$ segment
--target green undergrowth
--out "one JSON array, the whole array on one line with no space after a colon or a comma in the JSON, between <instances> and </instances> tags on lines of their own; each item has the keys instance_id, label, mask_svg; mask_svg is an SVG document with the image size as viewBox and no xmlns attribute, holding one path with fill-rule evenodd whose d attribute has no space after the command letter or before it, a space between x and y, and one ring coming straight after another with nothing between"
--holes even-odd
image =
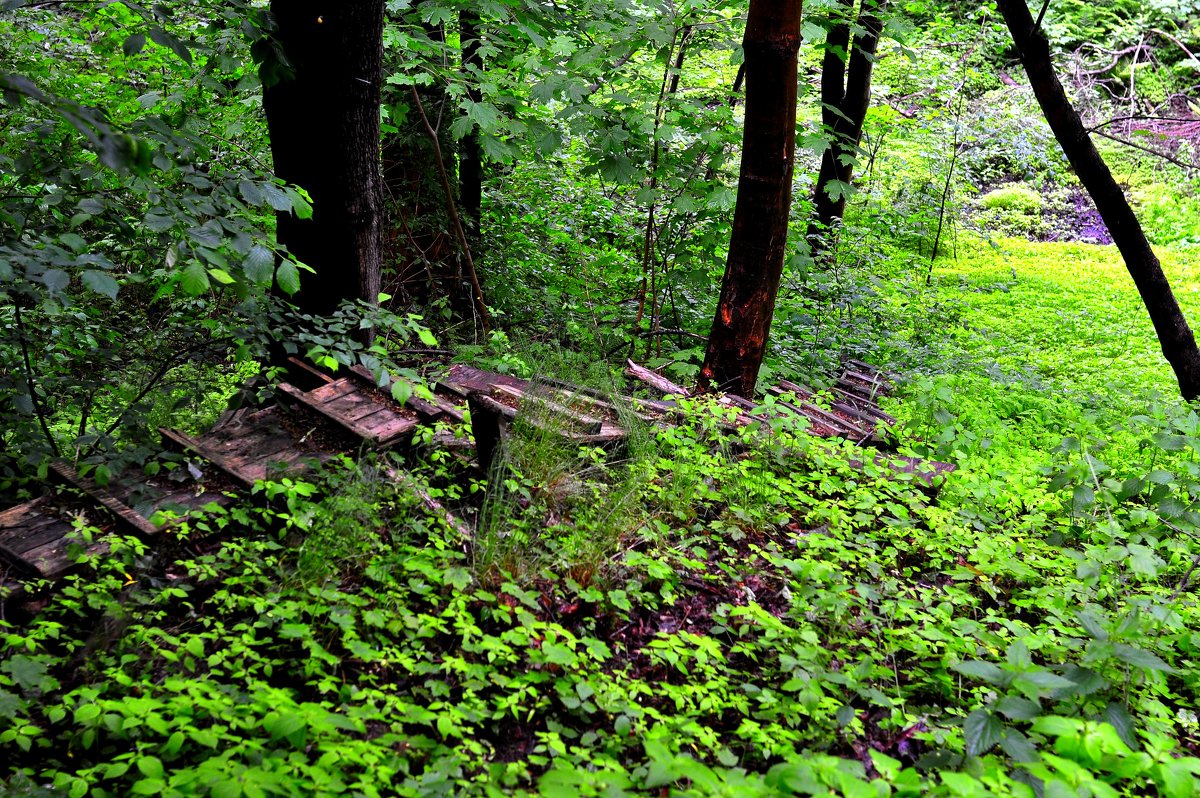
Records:
<instances>
[{"instance_id":1,"label":"green undergrowth","mask_svg":"<svg viewBox=\"0 0 1200 798\"><path fill-rule=\"evenodd\" d=\"M0 743L9 793L35 795L715 795L1192 796L1200 779L1200 620L1195 587L1200 548L1200 418L1176 400L1134 293L1111 248L1001 240L998 248L972 241L939 262L924 302L946 308L939 363L906 364L903 334L887 339L904 380L887 408L899 417L898 452L957 464L936 496L917 479L851 445L814 439L764 408L761 425L730 432L731 411L707 400L682 400L672 426L625 417L634 437L623 447L572 446L538 404L557 395L538 387L485 478L433 447L411 462L339 459L311 479L263 483L254 492L270 504L240 502L178 527L178 543L149 551L137 541L114 539L26 625L4 623L0 672ZM513 348L495 340L471 355L521 373L581 377L603 396L614 389L607 366L544 346ZM1186 309L1194 307L1194 259L1163 253Z\"/></svg>"}]
</instances>

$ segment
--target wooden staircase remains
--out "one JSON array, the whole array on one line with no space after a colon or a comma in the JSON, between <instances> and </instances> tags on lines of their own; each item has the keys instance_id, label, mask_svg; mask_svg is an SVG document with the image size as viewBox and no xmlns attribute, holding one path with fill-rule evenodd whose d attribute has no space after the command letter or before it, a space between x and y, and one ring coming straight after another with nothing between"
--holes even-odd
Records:
<instances>
[{"instance_id":1,"label":"wooden staircase remains","mask_svg":"<svg viewBox=\"0 0 1200 798\"><path fill-rule=\"evenodd\" d=\"M611 396L551 379L529 381L455 364L435 385L431 397L412 397L402 405L380 388L374 376L360 367L339 378L296 362L290 382L277 386L277 404L258 410L232 412L205 434L194 437L172 429L160 428L164 448L178 453L185 464L174 471L185 479L126 474L104 487L81 475L67 463L56 462L51 469L53 484L47 494L0 512L0 619L5 605L32 588L43 589L68 573L85 554L104 553L105 543L84 539L78 530L89 528L123 532L151 542L201 508L226 505L261 480L302 472L344 451L387 450L410 446L417 428L440 421L463 422L469 411L478 466L488 469L505 430L518 416L581 445L618 447L627 435L621 420L633 416L654 424L670 424L677 408L671 397L688 397L686 389L630 361L627 374L664 394L664 400ZM817 394L805 386L784 381L770 389L776 400L760 405L732 396L720 400L738 409L736 425L756 424L782 413L805 418L812 435L845 438L864 446L881 441L881 428L896 422L878 407L877 398L891 392L891 379L867 364L850 360L830 392L834 398L826 409L817 405ZM932 486L954 466L880 453L874 459ZM427 495L422 500L466 539L471 532ZM471 446L468 440L444 432L433 435L433 444L458 449ZM412 487L414 483L399 470L390 469L396 483Z\"/></svg>"}]
</instances>

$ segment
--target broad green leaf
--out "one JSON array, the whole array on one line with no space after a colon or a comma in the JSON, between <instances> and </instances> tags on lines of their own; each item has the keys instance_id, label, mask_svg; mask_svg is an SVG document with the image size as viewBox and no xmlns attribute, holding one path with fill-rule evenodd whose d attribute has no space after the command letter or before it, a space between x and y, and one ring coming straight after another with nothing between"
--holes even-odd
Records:
<instances>
[{"instance_id":1,"label":"broad green leaf","mask_svg":"<svg viewBox=\"0 0 1200 798\"><path fill-rule=\"evenodd\" d=\"M1117 658L1135 667L1170 673L1175 672L1172 667L1152 652L1128 644L1116 644L1114 648L1114 653Z\"/></svg>"},{"instance_id":2,"label":"broad green leaf","mask_svg":"<svg viewBox=\"0 0 1200 798\"><path fill-rule=\"evenodd\" d=\"M1000 743L1002 750L1017 762L1032 762L1037 760L1037 750L1025 735L1014 729L1009 728L1005 730Z\"/></svg>"},{"instance_id":3,"label":"broad green leaf","mask_svg":"<svg viewBox=\"0 0 1200 798\"><path fill-rule=\"evenodd\" d=\"M104 272L92 270L82 272L81 278L84 285L90 290L96 293L115 299L119 290L119 286L116 280L110 275Z\"/></svg>"},{"instance_id":4,"label":"broad green leaf","mask_svg":"<svg viewBox=\"0 0 1200 798\"><path fill-rule=\"evenodd\" d=\"M163 775L164 771L162 763L158 758L151 756L143 756L137 760L137 768L146 778L155 779L161 779Z\"/></svg>"},{"instance_id":5,"label":"broad green leaf","mask_svg":"<svg viewBox=\"0 0 1200 798\"><path fill-rule=\"evenodd\" d=\"M146 38L145 34L140 32L129 35L122 43L122 50L127 57L135 55L141 51L144 47L146 42Z\"/></svg>"},{"instance_id":6,"label":"broad green leaf","mask_svg":"<svg viewBox=\"0 0 1200 798\"><path fill-rule=\"evenodd\" d=\"M193 260L182 272L180 284L184 291L189 295L196 296L209 289L209 279L208 274L202 264Z\"/></svg>"},{"instance_id":7,"label":"broad green leaf","mask_svg":"<svg viewBox=\"0 0 1200 798\"><path fill-rule=\"evenodd\" d=\"M175 219L164 215L152 213L147 213L144 218L143 221L147 228L154 232L164 232L173 228L176 223Z\"/></svg>"},{"instance_id":8,"label":"broad green leaf","mask_svg":"<svg viewBox=\"0 0 1200 798\"><path fill-rule=\"evenodd\" d=\"M69 276L65 271L58 269L50 269L41 274L41 281L49 289L51 293L58 293L64 290L69 286L70 280Z\"/></svg>"},{"instance_id":9,"label":"broad green leaf","mask_svg":"<svg viewBox=\"0 0 1200 798\"><path fill-rule=\"evenodd\" d=\"M149 31L149 38L155 43L170 50L186 63L191 66L192 60L191 55L187 46L179 39L166 31L162 27L154 26Z\"/></svg>"},{"instance_id":10,"label":"broad green leaf","mask_svg":"<svg viewBox=\"0 0 1200 798\"><path fill-rule=\"evenodd\" d=\"M213 267L208 269L209 275L217 282L224 285L229 285L236 282L234 278L227 272L224 269Z\"/></svg>"},{"instance_id":11,"label":"broad green leaf","mask_svg":"<svg viewBox=\"0 0 1200 798\"><path fill-rule=\"evenodd\" d=\"M87 247L86 241L80 236L74 233L65 233L59 236L59 241L75 252L83 252Z\"/></svg>"},{"instance_id":12,"label":"broad green leaf","mask_svg":"<svg viewBox=\"0 0 1200 798\"><path fill-rule=\"evenodd\" d=\"M273 252L268 248L260 244L255 244L250 250L243 261L242 268L248 280L254 284L269 285L273 276L275 256Z\"/></svg>"},{"instance_id":13,"label":"broad green leaf","mask_svg":"<svg viewBox=\"0 0 1200 798\"><path fill-rule=\"evenodd\" d=\"M289 295L293 295L298 292L300 288L299 277L299 272L295 263L289 260L284 260L276 270L275 277L280 289Z\"/></svg>"},{"instance_id":14,"label":"broad green leaf","mask_svg":"<svg viewBox=\"0 0 1200 798\"><path fill-rule=\"evenodd\" d=\"M971 756L980 756L993 748L1001 740L1004 729L1003 725L997 716L983 709L972 712L964 721L963 726L967 754Z\"/></svg>"},{"instance_id":15,"label":"broad green leaf","mask_svg":"<svg viewBox=\"0 0 1200 798\"><path fill-rule=\"evenodd\" d=\"M1105 719L1114 729L1123 742L1135 751L1140 747L1137 739L1135 722L1123 704L1112 702L1105 709Z\"/></svg>"},{"instance_id":16,"label":"broad green leaf","mask_svg":"<svg viewBox=\"0 0 1200 798\"><path fill-rule=\"evenodd\" d=\"M1035 702L1019 696L1003 696L993 707L995 711L1000 713L1011 720L1027 721L1038 717L1041 712L1040 706Z\"/></svg>"},{"instance_id":17,"label":"broad green leaf","mask_svg":"<svg viewBox=\"0 0 1200 798\"><path fill-rule=\"evenodd\" d=\"M993 685L1002 685L1006 679L1006 673L995 664L976 660L957 663L952 666L952 670L973 678L979 679Z\"/></svg>"}]
</instances>

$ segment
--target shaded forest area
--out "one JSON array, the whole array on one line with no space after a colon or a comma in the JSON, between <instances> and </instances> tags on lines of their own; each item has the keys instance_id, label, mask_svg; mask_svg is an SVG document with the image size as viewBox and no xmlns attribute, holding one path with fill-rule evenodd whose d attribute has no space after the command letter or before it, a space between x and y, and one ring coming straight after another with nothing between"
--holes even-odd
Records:
<instances>
[{"instance_id":1,"label":"shaded forest area","mask_svg":"<svg viewBox=\"0 0 1200 798\"><path fill-rule=\"evenodd\" d=\"M113 3L0 0L0 789L0 795L703 795L1190 796L1200 794L1200 415L1200 352L1187 322L1200 312L1200 7L1168 0L942 2L867 0L528 3L431 0Z\"/></svg>"}]
</instances>

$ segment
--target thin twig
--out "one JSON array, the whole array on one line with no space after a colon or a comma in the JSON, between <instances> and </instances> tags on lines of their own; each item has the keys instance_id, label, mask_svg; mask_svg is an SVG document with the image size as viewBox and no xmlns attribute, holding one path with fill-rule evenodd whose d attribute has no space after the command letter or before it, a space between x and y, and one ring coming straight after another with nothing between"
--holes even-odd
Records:
<instances>
[{"instance_id":1,"label":"thin twig","mask_svg":"<svg viewBox=\"0 0 1200 798\"><path fill-rule=\"evenodd\" d=\"M33 409L41 427L45 438L56 458L61 457L60 449L49 428L44 406L40 401L37 395L36 382L23 321L19 298L14 304L16 327L26 375L26 381Z\"/></svg>"},{"instance_id":2,"label":"thin twig","mask_svg":"<svg viewBox=\"0 0 1200 798\"><path fill-rule=\"evenodd\" d=\"M1098 130L1094 133L1099 136L1115 142L1147 153L1158 157L1166 161L1190 170L1196 168L1196 164L1190 164L1179 160L1171 156L1142 145L1108 134Z\"/></svg>"},{"instance_id":3,"label":"thin twig","mask_svg":"<svg viewBox=\"0 0 1200 798\"><path fill-rule=\"evenodd\" d=\"M480 323L485 336L490 332L490 320L478 276L454 198L437 132L430 123L415 85L411 87L411 93L418 111L433 145L438 173L445 194L448 213L466 264L469 278L472 286L473 302L480 319Z\"/></svg>"}]
</instances>

